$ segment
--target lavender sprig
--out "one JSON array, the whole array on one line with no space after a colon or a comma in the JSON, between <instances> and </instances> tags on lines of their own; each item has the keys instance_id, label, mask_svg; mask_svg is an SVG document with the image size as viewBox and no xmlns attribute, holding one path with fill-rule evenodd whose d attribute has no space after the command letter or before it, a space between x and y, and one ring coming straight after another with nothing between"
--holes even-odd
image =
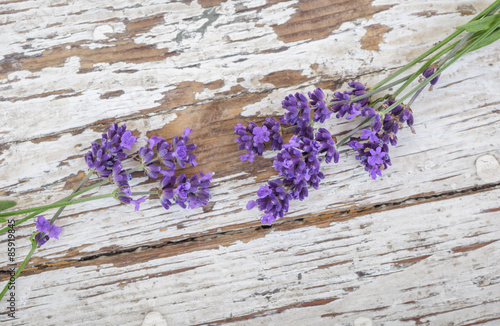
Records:
<instances>
[{"instance_id":1,"label":"lavender sprig","mask_svg":"<svg viewBox=\"0 0 500 326\"><path fill-rule=\"evenodd\" d=\"M465 54L492 43L500 38L500 20L490 17L500 9L500 0L498 0L468 23L457 28L457 31L413 61L372 87L368 87L360 82L348 82L350 89L342 92L338 91L333 93L333 98L328 105L323 89L317 88L307 96L298 92L287 96L282 102L282 108L286 111L279 119L280 124L290 126L283 128L275 124L272 129L279 133L278 139L283 139L283 130L291 129L294 135L287 143L278 148L271 146L271 150L279 150L274 159L273 165L278 174L278 179L269 181L257 191L258 199L249 201L246 209L257 207L265 213L261 218L261 223L271 223L282 216L289 210L289 201L295 199L304 200L308 195L308 186L317 189L325 175L320 171L322 162L340 161L338 147L347 144L357 152L356 158L364 167L372 179L379 177L392 163L389 154L389 145L394 146L398 143L397 132L406 124L414 134L414 116L410 106L421 93L426 85L430 84L429 91L437 83L443 71ZM262 156L269 143L270 135L267 131L267 125L260 127L253 121L246 127L240 123L235 127L235 132L239 137L235 140L240 144L239 149L247 152L240 157L242 161L248 160L252 163L255 156ZM330 118L333 113L338 118L350 119L363 118L362 122L338 142L325 128L319 128L315 135L314 123L323 123ZM392 82L392 80L429 56L431 56L416 72ZM399 98L396 98L420 75L419 85L415 87ZM387 94L382 97L375 95L403 83L393 94ZM468 32L459 42L453 40L463 32ZM412 95L407 105L402 103Z\"/></svg>"},{"instance_id":2,"label":"lavender sprig","mask_svg":"<svg viewBox=\"0 0 500 326\"><path fill-rule=\"evenodd\" d=\"M147 140L147 145L140 148L137 157L140 162L140 166L125 171L122 162L130 156L126 151L130 151L137 141L137 137L133 136L131 131L126 129L126 125L119 126L115 123L110 125L106 133L102 134L100 141L92 142L91 149L84 157L90 171L84 179L70 195L52 204L32 208L0 213L0 221L5 217L32 213L17 221L15 225L26 221L51 208L61 207L50 221L39 215L35 221L37 231L30 237L32 248L18 270L0 294L0 299L4 296L8 287L18 276L37 248L43 245L53 238L58 239L63 229L54 223L64 207L75 204L107 198L115 198L121 203L133 205L136 212L140 209L140 204L146 201L146 196L134 199L134 196L148 195L156 195L167 189L163 187L151 192L133 192L129 182L132 178L132 172L142 170L149 178L156 179L159 175L163 176L162 180L174 180L172 189L174 204L190 209L206 205L211 198L209 188L213 174L200 172L188 178L183 173L175 177L177 167L184 168L189 164L193 166L197 166L196 157L193 152L197 145L189 143L189 136L193 130L188 128L183 132L182 136L175 136L170 143L161 137L153 136ZM76 197L96 188L110 183L115 186L115 190L107 194L74 199ZM85 189L79 190L94 173L101 181ZM16 206L15 202L0 202L0 210L5 210ZM9 227L1 229L0 233L8 232ZM162 206L168 209L171 205L165 207L163 200L160 196Z\"/></svg>"}]
</instances>

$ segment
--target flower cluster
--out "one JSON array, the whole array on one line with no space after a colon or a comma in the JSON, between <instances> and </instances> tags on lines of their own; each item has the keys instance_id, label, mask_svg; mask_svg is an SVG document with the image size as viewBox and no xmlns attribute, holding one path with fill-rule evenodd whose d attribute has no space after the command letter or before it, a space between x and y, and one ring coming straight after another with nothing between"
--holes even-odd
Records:
<instances>
[{"instance_id":1,"label":"flower cluster","mask_svg":"<svg viewBox=\"0 0 500 326\"><path fill-rule=\"evenodd\" d=\"M335 113L337 118L342 118L347 114L346 120L350 120L358 116L368 117L372 117L376 115L376 113L374 109L368 105L370 101L370 97L366 97L355 101L354 98L364 95L368 92L368 88L361 83L357 82L351 82L347 84L352 88L352 90L341 92L335 92L334 94L335 98L331 100L332 104L331 110Z\"/></svg>"},{"instance_id":2,"label":"flower cluster","mask_svg":"<svg viewBox=\"0 0 500 326\"><path fill-rule=\"evenodd\" d=\"M197 146L189 142L189 136L193 130L187 127L181 136L175 136L170 143L161 137L153 136L146 140L147 144L139 149L137 157L141 164L140 168L150 179L156 179L160 176L162 177L158 191L163 206L167 209L173 204L170 200L184 208L193 208L206 205L211 197L208 187L212 178L212 173L204 174L200 170L200 175L196 174L189 179L183 174L176 178L175 176L177 167L185 168L189 164L193 166L197 166L196 156L193 152ZM130 150L137 141L137 137L132 136L131 131L127 129L125 124L119 127L116 123L110 126L108 131L102 135L101 142L93 142L90 151L84 156L89 168L94 171L101 177L109 178L116 186L116 199L125 204L133 204L136 211L140 209L140 204L145 201L146 196L134 199L129 183L132 178L131 173L123 169L122 161L129 156L123 150Z\"/></svg>"},{"instance_id":3,"label":"flower cluster","mask_svg":"<svg viewBox=\"0 0 500 326\"><path fill-rule=\"evenodd\" d=\"M199 175L195 174L188 179L185 174L180 174L177 178L174 176L165 175L160 182L161 186L161 192L160 199L163 207L168 210L173 203L177 204L183 208L188 208L190 209L206 205L211 197L208 188L212 178L212 173L203 174L200 170Z\"/></svg>"},{"instance_id":4,"label":"flower cluster","mask_svg":"<svg viewBox=\"0 0 500 326\"><path fill-rule=\"evenodd\" d=\"M245 149L247 153L240 156L241 161L247 160L252 163L255 155L262 156L262 155L268 142L272 150L281 150L283 141L280 124L273 118L267 118L260 128L255 122L250 122L248 126L243 126L243 124L239 123L234 128L235 133L240 136L234 140L239 143L239 149L241 150Z\"/></svg>"},{"instance_id":5,"label":"flower cluster","mask_svg":"<svg viewBox=\"0 0 500 326\"><path fill-rule=\"evenodd\" d=\"M197 166L196 156L193 152L197 145L189 143L189 136L193 130L187 127L181 137L175 136L170 143L161 137L153 136L147 140L147 145L139 149L139 158L144 169L145 174L150 178L155 179L160 175L162 176L158 191L161 203L164 208L168 210L173 204L177 204L181 207L190 209L206 205L211 197L210 193L208 188L211 182L213 174L209 173L205 174L201 171L188 179L184 173L175 178L175 172L177 167L185 168L189 163L193 166ZM160 161L161 165L153 164Z\"/></svg>"},{"instance_id":6,"label":"flower cluster","mask_svg":"<svg viewBox=\"0 0 500 326\"><path fill-rule=\"evenodd\" d=\"M308 196L308 187L318 188L324 174L319 170L322 162L329 163L333 160L336 164L339 159L339 153L336 147L336 140L327 129L321 128L315 134L313 126L313 122L323 122L331 116L332 112L328 107L322 90L318 88L313 92L309 92L307 96L301 93L291 94L285 97L282 106L287 112L277 121L273 118L267 118L260 128L255 122L250 122L247 128L240 123L234 127L235 132L239 137L234 140L240 144L239 149L248 151L240 157L242 161L248 159L251 163L256 155L261 156L269 142L271 149L279 151L275 157L273 164L275 169L278 173L279 179L269 182L257 191L258 200L247 203L247 209L251 209L257 206L264 214L261 219L261 223L271 223L280 218L288 211L290 200L302 200ZM288 125L287 129L292 129L293 135L287 143L283 144L282 125Z\"/></svg>"},{"instance_id":7,"label":"flower cluster","mask_svg":"<svg viewBox=\"0 0 500 326\"><path fill-rule=\"evenodd\" d=\"M91 150L85 156L85 160L89 168L94 170L102 177L107 177L112 174L113 167L115 162L123 160L127 158L127 154L124 151L124 149L130 150L132 145L137 141L137 137L132 136L131 131L126 129L126 125L124 124L119 127L116 123L112 123L106 133L102 134L101 143L95 142L91 143Z\"/></svg>"},{"instance_id":8,"label":"flower cluster","mask_svg":"<svg viewBox=\"0 0 500 326\"><path fill-rule=\"evenodd\" d=\"M37 216L39 217L35 220L36 228L39 232L35 235L35 239L38 247L42 246L44 244L51 238L59 239L59 236L61 232L62 228L50 223L44 216ZM45 235L42 237L42 233Z\"/></svg>"},{"instance_id":9,"label":"flower cluster","mask_svg":"<svg viewBox=\"0 0 500 326\"><path fill-rule=\"evenodd\" d=\"M412 112L410 108L400 104L383 116L377 113L374 120L370 125L368 129L363 129L360 137L360 141L356 140L349 142L349 146L358 152L356 159L360 161L373 179L382 175L382 171L392 164L389 155L389 148L388 143L394 146L398 143L396 134L405 122L411 129L414 121ZM388 99L382 107L387 108L396 102Z\"/></svg>"},{"instance_id":10,"label":"flower cluster","mask_svg":"<svg viewBox=\"0 0 500 326\"><path fill-rule=\"evenodd\" d=\"M405 122L411 129L414 121L411 109L401 103L385 113L396 101L379 99L372 102L370 89L360 82L351 82L347 91L334 93L333 99L328 102L322 89L318 88L306 95L299 93L287 95L281 104L285 112L278 122L273 118L268 118L261 126L251 121L247 127L240 123L233 128L237 136L235 140L239 145L239 150L246 150L246 153L240 156L242 161L248 160L252 163L255 155L262 156L267 147L279 151L274 158L273 165L278 174L278 179L261 186L257 192L258 199L249 201L246 209L251 209L257 206L264 214L261 218L261 223L271 223L280 218L288 211L290 200L303 200L309 195L309 186L317 190L324 175L321 171L321 163L339 162L339 152L336 138L325 128L314 129L314 123L324 123L334 112L337 118L345 118L351 120L357 117L365 117L365 122L361 125L370 124L362 129L360 135L349 142L349 146L359 153L355 156L374 180L391 164L389 153L389 144L395 146L397 142L397 133ZM283 131L289 129L294 135L283 145ZM435 68L431 68L423 74L423 79L431 76ZM348 143L348 135L341 143ZM430 84L437 82L435 77Z\"/></svg>"}]
</instances>

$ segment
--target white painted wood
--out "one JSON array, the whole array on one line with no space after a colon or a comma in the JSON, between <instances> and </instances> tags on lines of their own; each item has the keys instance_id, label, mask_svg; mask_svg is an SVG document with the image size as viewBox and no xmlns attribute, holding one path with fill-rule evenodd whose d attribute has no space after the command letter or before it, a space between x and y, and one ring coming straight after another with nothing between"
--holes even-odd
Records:
<instances>
[{"instance_id":1,"label":"white painted wood","mask_svg":"<svg viewBox=\"0 0 500 326\"><path fill-rule=\"evenodd\" d=\"M287 41L275 26L285 25L300 13L330 22L341 19L330 12L353 2L338 0L339 8L326 1L226 1L212 6L208 1L159 2L118 0L104 3L96 1L21 1L0 3L0 197L18 201L22 207L45 204L70 194L69 181L87 171L83 156L110 122L125 123L142 139L155 133L171 136L191 126L200 165L186 172L214 172L212 208L185 210L175 207L166 212L155 200L145 203L139 213L110 199L67 208L57 223L63 227L60 241L50 241L35 254L24 276L19 279L18 320L12 321L0 314L0 321L16 325L37 323L41 320L50 325L139 325L150 311L160 312L170 325L235 323L245 325L364 325L416 325L478 324L495 325L500 322L498 288L499 270L493 257L498 256L500 157L499 104L500 73L496 65L500 58L500 45L495 44L468 55L444 73L433 92L425 92L414 104L416 135L405 128L399 132L399 146L390 149L393 165L377 182L370 179L346 148L341 153L341 163L324 167L326 178L318 191L312 190L307 201L292 203L288 216L270 229L260 228L258 210L246 211L245 204L273 172L271 152L252 166L239 161L231 125L282 113L280 102L288 93L311 91L320 84L330 88L356 79L372 85L432 46L488 5L490 1L365 1L359 9L388 7L365 17L348 19L322 37ZM18 261L28 252L28 239L34 228L33 221L16 229ZM375 23L386 27L376 50L365 49L363 37ZM325 125L337 135L357 124L332 119ZM133 180L137 190L148 190L156 185L139 176ZM0 237L0 270L6 270L5 238ZM311 20L299 27L308 32Z\"/></svg>"}]
</instances>

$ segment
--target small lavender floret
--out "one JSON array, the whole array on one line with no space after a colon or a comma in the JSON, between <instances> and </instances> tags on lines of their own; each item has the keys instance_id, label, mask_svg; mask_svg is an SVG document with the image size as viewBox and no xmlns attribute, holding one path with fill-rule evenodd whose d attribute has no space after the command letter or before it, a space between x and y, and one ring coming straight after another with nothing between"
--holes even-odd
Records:
<instances>
[{"instance_id":1,"label":"small lavender floret","mask_svg":"<svg viewBox=\"0 0 500 326\"><path fill-rule=\"evenodd\" d=\"M283 184L282 180L277 180L275 181L268 181L267 185L262 185L259 189L257 193L259 197L256 201L249 201L246 208L251 209L258 205L260 211L266 213L261 218L261 224L270 224L278 218L282 218L285 212L288 212L289 206L289 202L291 199L291 195L285 191L281 184Z\"/></svg>"},{"instance_id":2,"label":"small lavender floret","mask_svg":"<svg viewBox=\"0 0 500 326\"><path fill-rule=\"evenodd\" d=\"M139 151L138 156L141 162L141 163L144 167L144 171L148 177L155 179L159 176L158 175L161 171L161 167L152 163L151 161L153 160L154 156L154 152L151 148L147 147L141 147Z\"/></svg>"},{"instance_id":3,"label":"small lavender floret","mask_svg":"<svg viewBox=\"0 0 500 326\"><path fill-rule=\"evenodd\" d=\"M369 129L363 129L360 138L363 139L367 139L371 142L375 143L378 142L379 139L378 138L376 132L373 131Z\"/></svg>"},{"instance_id":4,"label":"small lavender floret","mask_svg":"<svg viewBox=\"0 0 500 326\"><path fill-rule=\"evenodd\" d=\"M300 120L309 123L310 121L310 117L311 107L309 106L307 97L303 94L297 92L295 95L290 94L284 98L286 99L282 101L282 107L288 111L280 118L280 122L286 124L291 125L295 125Z\"/></svg>"},{"instance_id":5,"label":"small lavender floret","mask_svg":"<svg viewBox=\"0 0 500 326\"><path fill-rule=\"evenodd\" d=\"M42 246L44 244L51 238L59 239L59 236L62 230L62 228L54 225L53 223L51 226L50 221L49 221L43 216L38 216L36 220L35 219L36 229L40 232L35 235L35 239L37 242L38 247ZM45 234L42 239L42 237L41 237L42 233L46 233Z\"/></svg>"},{"instance_id":6,"label":"small lavender floret","mask_svg":"<svg viewBox=\"0 0 500 326\"><path fill-rule=\"evenodd\" d=\"M293 133L299 137L299 138L303 138L314 139L314 128L308 123L304 121L299 121L293 131Z\"/></svg>"},{"instance_id":7,"label":"small lavender floret","mask_svg":"<svg viewBox=\"0 0 500 326\"><path fill-rule=\"evenodd\" d=\"M432 76L435 72L435 68L427 67L423 72L422 74L425 79L426 79ZM431 85L431 87L437 83L439 79L440 75L438 75L432 79L430 83Z\"/></svg>"},{"instance_id":8,"label":"small lavender floret","mask_svg":"<svg viewBox=\"0 0 500 326\"><path fill-rule=\"evenodd\" d=\"M310 103L314 110L314 116L313 121L324 123L327 118L328 120L333 112L329 109L324 100L325 98L324 93L321 88L318 87L315 91L307 93L310 99Z\"/></svg>"},{"instance_id":9,"label":"small lavender floret","mask_svg":"<svg viewBox=\"0 0 500 326\"><path fill-rule=\"evenodd\" d=\"M183 208L188 208L190 209L206 205L211 197L208 187L210 185L213 174L209 173L205 174L200 170L199 175L195 174L188 179L185 174L180 174L177 178L173 176L164 176L161 181L162 193L160 197L160 200L163 207L168 210L174 203L177 204Z\"/></svg>"},{"instance_id":10,"label":"small lavender floret","mask_svg":"<svg viewBox=\"0 0 500 326\"><path fill-rule=\"evenodd\" d=\"M330 133L327 129L323 128L319 128L318 132L316 134L315 139L321 144L321 148L318 153L325 153L325 162L330 163L333 158L334 163L338 163L339 159L339 153L336 147L335 142Z\"/></svg>"},{"instance_id":11,"label":"small lavender floret","mask_svg":"<svg viewBox=\"0 0 500 326\"><path fill-rule=\"evenodd\" d=\"M116 123L112 123L107 132L102 134L101 143L93 142L91 146L91 150L85 155L85 160L89 168L95 170L102 177L108 177L112 172L112 168L115 162L127 158L127 154L122 150L126 149L130 150L132 145L137 141L137 137L132 136L131 131L126 129L126 125L125 124L119 127Z\"/></svg>"},{"instance_id":12,"label":"small lavender floret","mask_svg":"<svg viewBox=\"0 0 500 326\"><path fill-rule=\"evenodd\" d=\"M384 160L386 153L384 152L382 152L382 148L378 146L376 150L370 149L370 155L368 158L368 163L373 166L375 166L384 162Z\"/></svg>"},{"instance_id":13,"label":"small lavender floret","mask_svg":"<svg viewBox=\"0 0 500 326\"><path fill-rule=\"evenodd\" d=\"M365 116L372 116L374 109L367 107L366 109L365 107L369 102L369 97L350 103L335 103L337 102L348 101L352 98L360 96L368 92L368 88L361 83L357 82L351 82L347 84L353 89L347 91L334 93L334 99L331 100L332 104L332 110L336 115L337 118L341 118L347 115L346 119L350 120L360 115Z\"/></svg>"},{"instance_id":14,"label":"small lavender floret","mask_svg":"<svg viewBox=\"0 0 500 326\"><path fill-rule=\"evenodd\" d=\"M281 127L280 123L273 118L269 117L265 119L267 120L263 124L263 126L266 126L270 134L269 135L270 140L271 138L271 142L270 146L272 150L281 150L282 148L283 140L281 132Z\"/></svg>"},{"instance_id":15,"label":"small lavender floret","mask_svg":"<svg viewBox=\"0 0 500 326\"><path fill-rule=\"evenodd\" d=\"M191 152L198 146L194 144L188 144L189 140L189 134L191 134L193 130L189 128L186 128L183 133L181 137L175 136L172 141L173 149L174 150L173 155L176 158L177 164L183 168L185 168L187 163L193 166L197 166L197 162L195 161L196 157L194 153Z\"/></svg>"},{"instance_id":16,"label":"small lavender floret","mask_svg":"<svg viewBox=\"0 0 500 326\"><path fill-rule=\"evenodd\" d=\"M252 163L255 155L262 156L266 147L266 143L271 142L271 149L276 150L281 150L283 142L281 132L281 125L273 118L267 118L260 128L255 122L251 121L246 128L243 124L239 123L233 128L238 137L234 140L239 144L238 150L247 150L247 153L240 155L241 162L247 160Z\"/></svg>"}]
</instances>

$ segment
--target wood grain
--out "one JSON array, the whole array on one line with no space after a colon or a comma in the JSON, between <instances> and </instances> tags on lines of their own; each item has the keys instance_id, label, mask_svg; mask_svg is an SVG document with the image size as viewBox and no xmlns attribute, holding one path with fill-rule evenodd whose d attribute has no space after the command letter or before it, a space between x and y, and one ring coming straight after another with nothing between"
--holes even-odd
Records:
<instances>
[{"instance_id":1,"label":"wood grain","mask_svg":"<svg viewBox=\"0 0 500 326\"><path fill-rule=\"evenodd\" d=\"M170 139L190 126L199 165L183 169L182 173L215 172L211 204L191 211L174 207L166 212L156 200L149 200L138 212L111 199L66 208L58 223L64 228L59 241L52 240L37 251L20 278L16 295L18 319L11 320L1 306L0 323L25 326L42 321L49 325L140 325L148 311L159 311L171 325L364 325L481 325L500 324L499 269L494 258L499 255L500 135L500 72L495 67L500 51L497 43L468 55L444 73L433 92L426 92L413 104L416 134L401 129L398 146L391 149L392 166L380 180L372 181L347 149L342 150L340 163L323 167L326 177L319 190L310 191L308 200L292 202L289 215L271 227L259 225L259 212L244 209L261 183L275 176L270 152L250 163L240 162L232 126L282 114L281 101L288 93L311 91L320 85L329 96L355 79L371 85L420 54L488 5L489 1L230 1L145 1L5 1L0 8L0 198L16 200L24 207L44 204L67 196L87 171L83 156L112 122L126 123L140 139L156 135ZM35 230L33 221L16 228L17 264L28 251L28 236ZM325 126L336 135L343 135L357 123L330 119ZM7 281L6 237L0 237L0 282ZM133 173L134 190L150 190L158 185L139 173ZM109 193L113 188L104 188L94 193Z\"/></svg>"}]
</instances>

